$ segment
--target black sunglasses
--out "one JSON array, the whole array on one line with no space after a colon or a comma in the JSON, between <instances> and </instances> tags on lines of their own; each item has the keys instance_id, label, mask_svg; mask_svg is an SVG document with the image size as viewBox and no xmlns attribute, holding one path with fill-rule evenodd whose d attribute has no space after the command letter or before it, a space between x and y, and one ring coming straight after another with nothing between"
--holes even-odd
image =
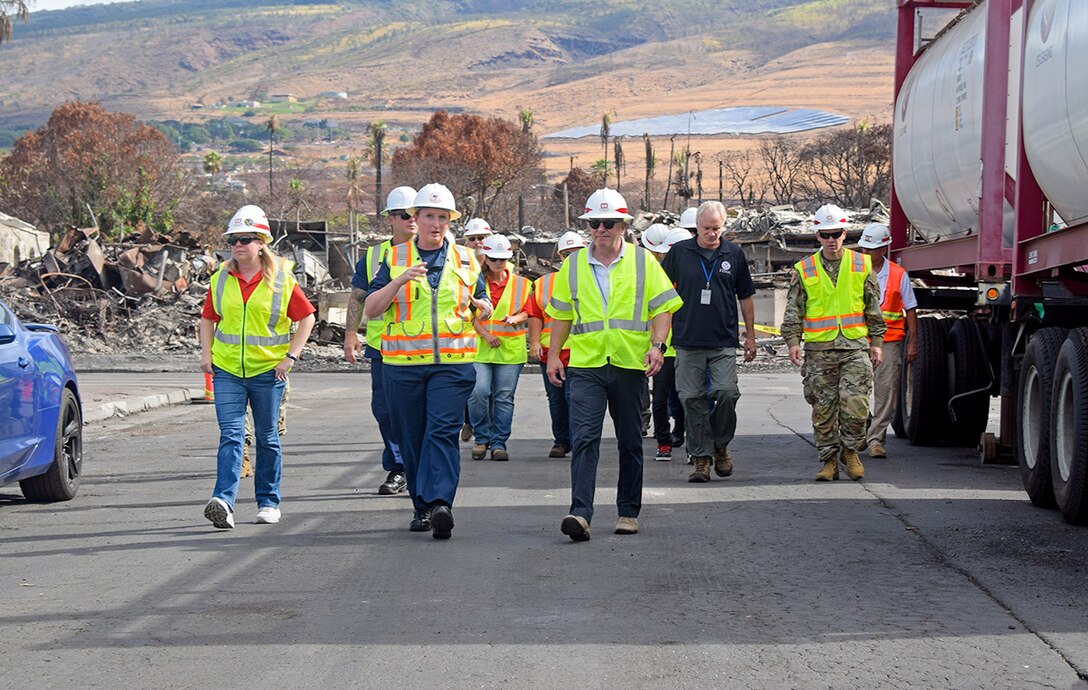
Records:
<instances>
[{"instance_id":1,"label":"black sunglasses","mask_svg":"<svg viewBox=\"0 0 1088 690\"><path fill-rule=\"evenodd\" d=\"M250 236L239 237L237 236L228 236L227 241L228 246L233 246L236 244L248 245L252 242L258 239L258 238Z\"/></svg>"},{"instance_id":2,"label":"black sunglasses","mask_svg":"<svg viewBox=\"0 0 1088 690\"><path fill-rule=\"evenodd\" d=\"M391 212L390 215L392 217L398 217L402 220L410 220L413 216L406 211L401 211L399 212Z\"/></svg>"},{"instance_id":3,"label":"black sunglasses","mask_svg":"<svg viewBox=\"0 0 1088 690\"><path fill-rule=\"evenodd\" d=\"M598 229L603 225L606 230L611 230L620 221L614 220L590 220L588 223L591 229Z\"/></svg>"},{"instance_id":4,"label":"black sunglasses","mask_svg":"<svg viewBox=\"0 0 1088 690\"><path fill-rule=\"evenodd\" d=\"M825 232L821 231L817 233L820 239L836 239L842 236L845 230L838 230L840 231L829 232Z\"/></svg>"}]
</instances>

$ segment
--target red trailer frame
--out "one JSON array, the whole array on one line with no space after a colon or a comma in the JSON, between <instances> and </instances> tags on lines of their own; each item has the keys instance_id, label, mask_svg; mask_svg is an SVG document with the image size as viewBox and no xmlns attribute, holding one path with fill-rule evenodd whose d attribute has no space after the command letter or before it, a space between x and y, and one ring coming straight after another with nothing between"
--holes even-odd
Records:
<instances>
[{"instance_id":1,"label":"red trailer frame","mask_svg":"<svg viewBox=\"0 0 1088 690\"><path fill-rule=\"evenodd\" d=\"M1023 6L1024 14L1022 45L1026 45L1027 19L1036 0L987 0L987 40L983 90L983 129L980 157L983 162L978 231L970 236L937 243L912 244L908 235L908 222L892 182L891 201L892 256L907 269L916 273L951 268L974 277L976 281L1012 279L1012 296L1041 297L1043 280L1059 281L1071 294L1088 296L1088 283L1070 274L1070 268L1088 262L1088 222L1049 233L1046 201L1025 154L1022 119L1017 138L1016 181L1005 173L1006 132L1010 26L1012 14ZM899 0L895 73L895 100L917 58L914 48L917 12L929 9L967 9L976 3L966 0ZM1002 246L1003 204L1007 199L1015 211L1015 239L1013 247ZM1023 93L1023 58L1021 54L1021 83L1015 86Z\"/></svg>"}]
</instances>

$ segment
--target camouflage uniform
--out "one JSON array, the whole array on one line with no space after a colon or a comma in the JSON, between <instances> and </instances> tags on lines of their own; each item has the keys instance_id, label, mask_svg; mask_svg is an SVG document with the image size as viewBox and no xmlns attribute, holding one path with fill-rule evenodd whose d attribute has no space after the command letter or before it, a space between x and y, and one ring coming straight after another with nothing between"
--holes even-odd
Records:
<instances>
[{"instance_id":1,"label":"camouflage uniform","mask_svg":"<svg viewBox=\"0 0 1088 690\"><path fill-rule=\"evenodd\" d=\"M812 420L817 451L821 463L834 459L844 448L856 449L864 444L869 410L869 396L872 389L873 371L868 355L869 346L882 347L886 327L882 316L880 290L875 276L871 271L865 281L864 305L869 339L848 339L840 332L832 342L804 342L805 357L802 369L804 397L812 407ZM799 273L793 268L781 332L788 347L800 345L803 337L803 319L806 311L807 295ZM828 260L820 251L818 258L833 283L837 283L841 260Z\"/></svg>"}]
</instances>

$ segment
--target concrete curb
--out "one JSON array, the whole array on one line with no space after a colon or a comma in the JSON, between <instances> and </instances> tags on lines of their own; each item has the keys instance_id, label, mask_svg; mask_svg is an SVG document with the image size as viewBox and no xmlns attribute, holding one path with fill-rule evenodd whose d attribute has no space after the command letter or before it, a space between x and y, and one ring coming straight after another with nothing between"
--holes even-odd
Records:
<instances>
[{"instance_id":1,"label":"concrete curb","mask_svg":"<svg viewBox=\"0 0 1088 690\"><path fill-rule=\"evenodd\" d=\"M100 421L115 417L124 417L155 408L189 403L193 398L203 398L203 389L181 389L163 393L125 399L85 407L83 411L83 418L84 424Z\"/></svg>"}]
</instances>

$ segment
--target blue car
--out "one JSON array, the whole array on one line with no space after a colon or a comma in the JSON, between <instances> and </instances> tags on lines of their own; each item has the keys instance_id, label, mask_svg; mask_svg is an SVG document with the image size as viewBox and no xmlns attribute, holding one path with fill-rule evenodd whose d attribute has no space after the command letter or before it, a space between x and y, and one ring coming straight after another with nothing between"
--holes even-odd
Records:
<instances>
[{"instance_id":1,"label":"blue car","mask_svg":"<svg viewBox=\"0 0 1088 690\"><path fill-rule=\"evenodd\" d=\"M76 377L67 347L53 326L21 323L4 302L0 302L0 487L18 482L25 497L30 501L47 502L71 500L78 492L82 468L82 410Z\"/></svg>"}]
</instances>

